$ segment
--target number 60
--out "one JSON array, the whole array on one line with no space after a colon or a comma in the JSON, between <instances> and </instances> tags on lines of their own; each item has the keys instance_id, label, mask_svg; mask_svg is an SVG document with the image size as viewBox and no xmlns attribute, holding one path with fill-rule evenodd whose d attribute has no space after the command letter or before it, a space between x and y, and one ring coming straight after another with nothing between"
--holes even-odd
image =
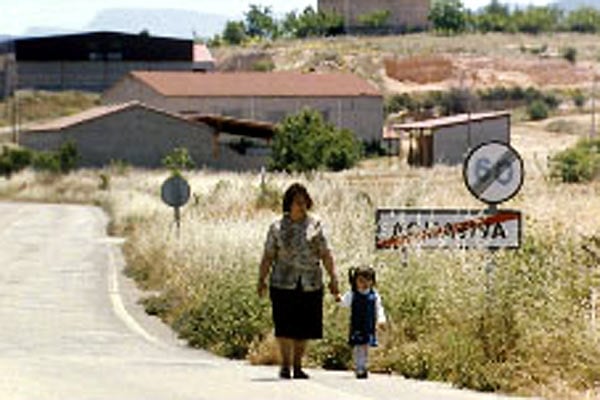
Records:
<instances>
[{"instance_id":1,"label":"number 60","mask_svg":"<svg viewBox=\"0 0 600 400\"><path fill-rule=\"evenodd\" d=\"M503 185L507 185L513 180L514 172L510 160L502 159L493 165L489 158L483 158L476 160L476 169L475 171L478 181L492 179Z\"/></svg>"}]
</instances>

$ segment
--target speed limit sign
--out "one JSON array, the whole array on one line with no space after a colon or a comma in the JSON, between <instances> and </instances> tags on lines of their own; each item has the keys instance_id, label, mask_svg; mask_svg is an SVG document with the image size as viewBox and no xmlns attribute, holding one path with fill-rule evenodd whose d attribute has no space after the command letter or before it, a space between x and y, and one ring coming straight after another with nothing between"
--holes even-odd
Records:
<instances>
[{"instance_id":1,"label":"speed limit sign","mask_svg":"<svg viewBox=\"0 0 600 400\"><path fill-rule=\"evenodd\" d=\"M523 161L519 154L510 146L505 143L499 142L488 142L480 145L472 150L465 160L463 172L465 183L471 193L477 198L489 204L496 204L501 203L513 197L521 188L523 181Z\"/></svg>"}]
</instances>

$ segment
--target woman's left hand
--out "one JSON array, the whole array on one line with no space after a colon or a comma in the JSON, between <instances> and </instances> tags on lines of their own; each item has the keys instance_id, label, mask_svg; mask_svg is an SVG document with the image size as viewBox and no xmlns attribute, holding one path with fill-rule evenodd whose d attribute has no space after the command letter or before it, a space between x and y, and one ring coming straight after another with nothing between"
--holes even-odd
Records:
<instances>
[{"instance_id":1,"label":"woman's left hand","mask_svg":"<svg viewBox=\"0 0 600 400\"><path fill-rule=\"evenodd\" d=\"M331 279L328 286L330 293L337 298L337 295L338 297L340 293L339 289L339 285L337 279Z\"/></svg>"}]
</instances>

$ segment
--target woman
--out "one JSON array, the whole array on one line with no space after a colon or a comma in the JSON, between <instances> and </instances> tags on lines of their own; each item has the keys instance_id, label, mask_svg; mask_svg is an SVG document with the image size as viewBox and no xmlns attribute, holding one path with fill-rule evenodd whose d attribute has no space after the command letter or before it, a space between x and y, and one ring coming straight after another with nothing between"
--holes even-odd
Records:
<instances>
[{"instance_id":1,"label":"woman","mask_svg":"<svg viewBox=\"0 0 600 400\"><path fill-rule=\"evenodd\" d=\"M298 183L293 183L285 192L282 206L284 215L270 226L259 271L259 277L257 289L259 296L264 296L267 288L267 278L270 272L269 288L275 332L279 347L282 362L279 376L283 379L307 379L308 375L302 369L302 360L308 339L322 339L322 324L323 286L321 262L330 277L329 290L335 296L339 296L339 287L332 256L320 221L307 213L314 204L305 187Z\"/></svg>"}]
</instances>

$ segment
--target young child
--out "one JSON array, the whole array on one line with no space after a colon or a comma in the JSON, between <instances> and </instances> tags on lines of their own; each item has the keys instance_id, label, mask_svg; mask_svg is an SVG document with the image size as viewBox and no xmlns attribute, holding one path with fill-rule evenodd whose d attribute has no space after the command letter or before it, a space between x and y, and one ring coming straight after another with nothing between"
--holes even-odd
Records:
<instances>
[{"instance_id":1,"label":"young child","mask_svg":"<svg viewBox=\"0 0 600 400\"><path fill-rule=\"evenodd\" d=\"M356 378L365 380L368 376L368 348L377 346L376 327L378 326L383 327L386 319L380 296L377 291L373 289L375 282L375 272L373 268L369 266L362 266L355 268L351 268L349 272L349 278L351 290L347 292L339 299L342 305L350 308L351 312L350 322L349 343L353 348L353 355L355 364Z\"/></svg>"}]
</instances>

